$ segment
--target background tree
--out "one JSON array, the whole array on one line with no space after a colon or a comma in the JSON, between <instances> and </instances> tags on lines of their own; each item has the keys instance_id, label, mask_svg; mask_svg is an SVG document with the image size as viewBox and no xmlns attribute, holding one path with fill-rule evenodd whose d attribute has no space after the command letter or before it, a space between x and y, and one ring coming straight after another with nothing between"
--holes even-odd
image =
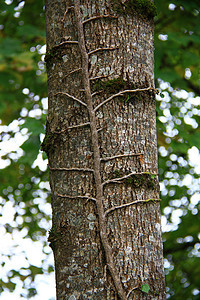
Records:
<instances>
[{"instance_id":1,"label":"background tree","mask_svg":"<svg viewBox=\"0 0 200 300\"><path fill-rule=\"evenodd\" d=\"M167 292L170 299L199 299L199 282L197 274L200 272L198 263L199 255L199 202L200 198L199 189L199 153L200 143L198 126L200 119L199 107L200 103L199 98L200 93L199 68L199 13L198 0L191 3L187 1L156 1L159 13L159 15L155 22L157 33L155 39L155 69L156 77L168 82L164 84L159 80L161 88L164 98L158 98L158 102L157 111L159 115L157 125L158 129L159 159L159 176L161 184L162 196L163 222L165 224L163 237L165 242L164 247L166 267Z\"/></svg>"},{"instance_id":2,"label":"background tree","mask_svg":"<svg viewBox=\"0 0 200 300\"><path fill-rule=\"evenodd\" d=\"M37 292L35 288L39 277L53 270L52 263L48 259L50 250L46 242L46 230L50 230L50 208L47 183L48 176L45 170L45 164L41 164L40 141L43 137L46 108L46 77L44 69L44 56L42 52L45 39L43 5L41 1L6 1L1 2L0 25L0 37L1 41L0 54L0 80L1 140L1 165L2 171L0 175L1 209L1 223L5 225L1 230L2 238L9 240L9 249L1 248L3 252L1 274L5 274L1 279L2 299L7 290L12 292L16 287L18 295L22 294L26 297L31 297ZM155 19L156 28L155 45L155 59L157 84L163 93L157 97L159 160L159 175L161 183L162 209L163 213L165 262L167 286L167 294L170 299L198 299L199 295L199 266L198 262L199 250L199 169L198 165L199 157L199 131L198 127L200 111L199 90L199 1L166 1L155 1L158 9L158 15ZM42 263L33 261L24 243L33 241L32 250L41 249L40 245L45 244L41 251ZM16 252L23 259L20 266L15 263ZM11 248L11 237L14 244Z\"/></svg>"}]
</instances>

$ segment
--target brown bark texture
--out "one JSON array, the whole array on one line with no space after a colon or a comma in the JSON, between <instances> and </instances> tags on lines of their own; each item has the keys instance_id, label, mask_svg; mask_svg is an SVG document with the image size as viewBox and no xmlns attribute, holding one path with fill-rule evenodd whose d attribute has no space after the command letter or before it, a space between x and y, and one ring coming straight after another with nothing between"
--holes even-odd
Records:
<instances>
[{"instance_id":1,"label":"brown bark texture","mask_svg":"<svg viewBox=\"0 0 200 300\"><path fill-rule=\"evenodd\" d=\"M165 299L165 293L160 215L159 190L157 162L155 89L153 72L154 64L153 20L136 13L121 13L115 10L114 1L74 0L46 0L47 53L46 57L48 84L49 105L46 128L46 135L42 148L48 153L51 191L52 195L53 225L49 235L49 241L54 253L55 263L57 296L58 300L71 299Z\"/></svg>"}]
</instances>

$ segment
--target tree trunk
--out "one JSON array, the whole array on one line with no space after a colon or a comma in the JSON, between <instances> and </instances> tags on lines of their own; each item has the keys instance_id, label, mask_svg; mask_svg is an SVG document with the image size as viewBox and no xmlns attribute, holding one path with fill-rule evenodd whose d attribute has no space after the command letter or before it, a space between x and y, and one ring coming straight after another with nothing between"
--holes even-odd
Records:
<instances>
[{"instance_id":1,"label":"tree trunk","mask_svg":"<svg viewBox=\"0 0 200 300\"><path fill-rule=\"evenodd\" d=\"M153 23L154 5L151 1L134 1L106 0L102 1L86 0L79 2L79 0L46 0L47 53L46 57L48 80L49 106L46 129L46 135L42 146L49 158L50 180L52 195L53 223L49 238L50 244L54 252L56 276L57 299L165 299L165 292L160 221L158 171L157 167L156 118L155 95L153 71L154 63Z\"/></svg>"}]
</instances>

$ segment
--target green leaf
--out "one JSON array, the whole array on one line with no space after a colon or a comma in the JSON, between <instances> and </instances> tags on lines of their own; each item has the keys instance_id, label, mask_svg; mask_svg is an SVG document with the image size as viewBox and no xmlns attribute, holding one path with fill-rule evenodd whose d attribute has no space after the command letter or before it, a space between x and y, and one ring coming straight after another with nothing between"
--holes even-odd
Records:
<instances>
[{"instance_id":1,"label":"green leaf","mask_svg":"<svg viewBox=\"0 0 200 300\"><path fill-rule=\"evenodd\" d=\"M127 98L125 101L126 104L130 98L129 94Z\"/></svg>"},{"instance_id":2,"label":"green leaf","mask_svg":"<svg viewBox=\"0 0 200 300\"><path fill-rule=\"evenodd\" d=\"M34 134L35 135L39 135L41 133L45 133L44 126L41 122L41 120L38 120L34 118L28 117L27 119L26 117L25 123L20 127L23 128L27 128L29 132Z\"/></svg>"},{"instance_id":3,"label":"green leaf","mask_svg":"<svg viewBox=\"0 0 200 300\"><path fill-rule=\"evenodd\" d=\"M191 134L190 137L188 133L188 138L189 144L192 146L196 146L199 150L200 148L200 132L196 131L195 134Z\"/></svg>"},{"instance_id":4,"label":"green leaf","mask_svg":"<svg viewBox=\"0 0 200 300\"><path fill-rule=\"evenodd\" d=\"M40 141L39 136L33 135L31 135L24 143L21 147L24 152L25 152L24 156L20 158L20 162L23 163L29 163L31 166L35 159L36 159L39 152L40 146Z\"/></svg>"},{"instance_id":5,"label":"green leaf","mask_svg":"<svg viewBox=\"0 0 200 300\"><path fill-rule=\"evenodd\" d=\"M143 292L148 294L148 293L150 289L149 285L148 284L144 284L143 286L142 284L141 291Z\"/></svg>"},{"instance_id":6,"label":"green leaf","mask_svg":"<svg viewBox=\"0 0 200 300\"><path fill-rule=\"evenodd\" d=\"M37 290L34 288L29 288L28 291L27 299L28 297L28 299L31 298L37 294Z\"/></svg>"},{"instance_id":7,"label":"green leaf","mask_svg":"<svg viewBox=\"0 0 200 300\"><path fill-rule=\"evenodd\" d=\"M13 56L17 54L21 51L21 43L19 39L7 37L2 40L0 50L0 54L5 56L6 57Z\"/></svg>"},{"instance_id":8,"label":"green leaf","mask_svg":"<svg viewBox=\"0 0 200 300\"><path fill-rule=\"evenodd\" d=\"M29 39L33 38L38 37L41 39L41 37L45 37L45 31L40 29L35 26L33 26L29 24L30 25L26 25L19 27L18 26L17 32L18 30L18 35L21 37L27 37Z\"/></svg>"},{"instance_id":9,"label":"green leaf","mask_svg":"<svg viewBox=\"0 0 200 300\"><path fill-rule=\"evenodd\" d=\"M163 98L166 96L162 93L160 93L160 97Z\"/></svg>"}]
</instances>

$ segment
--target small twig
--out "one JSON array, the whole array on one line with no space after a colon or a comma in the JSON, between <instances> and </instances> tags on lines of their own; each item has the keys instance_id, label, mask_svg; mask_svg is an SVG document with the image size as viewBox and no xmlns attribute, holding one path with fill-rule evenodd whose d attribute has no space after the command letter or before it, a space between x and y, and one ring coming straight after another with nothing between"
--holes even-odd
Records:
<instances>
[{"instance_id":1,"label":"small twig","mask_svg":"<svg viewBox=\"0 0 200 300\"><path fill-rule=\"evenodd\" d=\"M76 69L70 72L61 79L63 80L70 75L83 69L81 68L77 68L79 69Z\"/></svg>"},{"instance_id":2,"label":"small twig","mask_svg":"<svg viewBox=\"0 0 200 300\"><path fill-rule=\"evenodd\" d=\"M120 183L120 181L124 181L123 180L128 178L139 173L133 172L131 172L133 173L129 173L128 175L122 176L123 177L108 180L102 183L103 186L110 183Z\"/></svg>"},{"instance_id":3,"label":"small twig","mask_svg":"<svg viewBox=\"0 0 200 300\"><path fill-rule=\"evenodd\" d=\"M106 78L110 75L100 75L102 76L98 76L90 78L89 79L90 81L99 79L104 78Z\"/></svg>"},{"instance_id":4,"label":"small twig","mask_svg":"<svg viewBox=\"0 0 200 300\"><path fill-rule=\"evenodd\" d=\"M138 289L138 287L136 287L132 288L128 293L127 296L127 300L128 300L129 297L133 290Z\"/></svg>"},{"instance_id":5,"label":"small twig","mask_svg":"<svg viewBox=\"0 0 200 300\"><path fill-rule=\"evenodd\" d=\"M90 122L85 123L71 126L68 127L59 131L54 131L54 133L59 134L63 133L71 129L83 127L91 125L90 124Z\"/></svg>"},{"instance_id":6,"label":"small twig","mask_svg":"<svg viewBox=\"0 0 200 300\"><path fill-rule=\"evenodd\" d=\"M92 93L92 97L94 97L94 96L103 92L103 90L102 90Z\"/></svg>"},{"instance_id":7,"label":"small twig","mask_svg":"<svg viewBox=\"0 0 200 300\"><path fill-rule=\"evenodd\" d=\"M107 264L105 264L104 268L104 272L103 279L104 277L104 282L106 282L106 281L107 275L106 277L107 273L107 268L108 268Z\"/></svg>"},{"instance_id":8,"label":"small twig","mask_svg":"<svg viewBox=\"0 0 200 300\"><path fill-rule=\"evenodd\" d=\"M99 132L103 130L103 128L99 128L98 130L97 128L97 132Z\"/></svg>"},{"instance_id":9,"label":"small twig","mask_svg":"<svg viewBox=\"0 0 200 300\"><path fill-rule=\"evenodd\" d=\"M89 22L97 19L104 18L111 18L116 19L119 17L108 15L98 15L100 16L95 16L90 18L83 21L82 24L84 25Z\"/></svg>"},{"instance_id":10,"label":"small twig","mask_svg":"<svg viewBox=\"0 0 200 300\"><path fill-rule=\"evenodd\" d=\"M61 36L63 31L65 18L70 9L74 8L74 6L71 6L67 8L64 14L62 21L61 34Z\"/></svg>"},{"instance_id":11,"label":"small twig","mask_svg":"<svg viewBox=\"0 0 200 300\"><path fill-rule=\"evenodd\" d=\"M58 197L66 198L73 199L78 199L76 198L83 199L91 200L95 202L96 202L96 199L95 198L84 195L79 195L75 196L67 195L57 194Z\"/></svg>"},{"instance_id":12,"label":"small twig","mask_svg":"<svg viewBox=\"0 0 200 300\"><path fill-rule=\"evenodd\" d=\"M56 45L53 47L54 49L63 45L68 44L77 44L78 46L78 41L64 41L62 42L57 45Z\"/></svg>"},{"instance_id":13,"label":"small twig","mask_svg":"<svg viewBox=\"0 0 200 300\"><path fill-rule=\"evenodd\" d=\"M160 203L161 199L144 199L146 200L140 199L142 200L138 200L124 204L117 206L115 206L105 211L105 216L106 216L111 212L117 209L119 209L130 206L135 204L142 203L153 202L159 201Z\"/></svg>"},{"instance_id":14,"label":"small twig","mask_svg":"<svg viewBox=\"0 0 200 300\"><path fill-rule=\"evenodd\" d=\"M122 180L123 182L123 180L128 178L132 176L139 175L146 175L144 174L151 175L157 175L157 173L140 172L139 172L132 172L126 175L121 177L108 180L102 183L103 186L110 183L121 183Z\"/></svg>"},{"instance_id":15,"label":"small twig","mask_svg":"<svg viewBox=\"0 0 200 300\"><path fill-rule=\"evenodd\" d=\"M84 106L87 107L87 104L83 102L79 99L65 92L59 92L55 94L55 96L60 94L61 95L65 95L74 100L78 102Z\"/></svg>"},{"instance_id":16,"label":"small twig","mask_svg":"<svg viewBox=\"0 0 200 300\"><path fill-rule=\"evenodd\" d=\"M94 172L94 171L93 169L85 168L67 168L63 167L59 168L48 166L51 171L77 171L90 172Z\"/></svg>"},{"instance_id":17,"label":"small twig","mask_svg":"<svg viewBox=\"0 0 200 300\"><path fill-rule=\"evenodd\" d=\"M118 158L127 157L136 156L140 156L144 154L145 153L137 153L133 154L135 153L129 153L131 154L126 154L118 155L110 157L101 158L101 161L107 161L112 160Z\"/></svg>"},{"instance_id":18,"label":"small twig","mask_svg":"<svg viewBox=\"0 0 200 300\"><path fill-rule=\"evenodd\" d=\"M111 47L109 48L98 48L88 53L88 56L94 54L94 53L108 50L114 51L113 50L119 49L119 47Z\"/></svg>"},{"instance_id":19,"label":"small twig","mask_svg":"<svg viewBox=\"0 0 200 300\"><path fill-rule=\"evenodd\" d=\"M146 88L144 88L132 90L125 90L111 96L98 105L95 109L94 107L94 111L96 111L102 106L106 104L106 103L119 96L123 96L123 94L128 93L133 93L143 91L154 90L154 88L150 87Z\"/></svg>"}]
</instances>

